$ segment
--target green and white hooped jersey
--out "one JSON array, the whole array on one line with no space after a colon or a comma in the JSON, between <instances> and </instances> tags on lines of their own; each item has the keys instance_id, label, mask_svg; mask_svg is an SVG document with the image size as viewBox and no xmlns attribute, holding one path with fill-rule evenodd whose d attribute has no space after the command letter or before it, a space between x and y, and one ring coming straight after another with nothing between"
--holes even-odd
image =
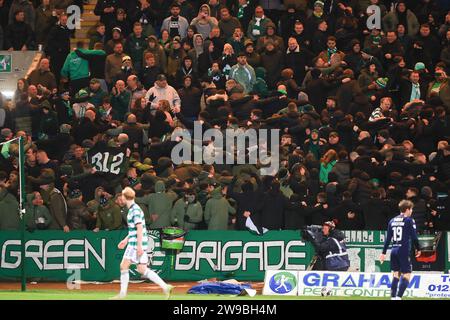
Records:
<instances>
[{"instance_id":1,"label":"green and white hooped jersey","mask_svg":"<svg viewBox=\"0 0 450 320\"><path fill-rule=\"evenodd\" d=\"M136 225L141 224L143 229L142 246L142 250L147 250L148 240L148 236L146 227L145 222L144 214L142 210L138 204L134 203L129 209L127 216L128 232L128 246L137 248L137 230Z\"/></svg>"}]
</instances>

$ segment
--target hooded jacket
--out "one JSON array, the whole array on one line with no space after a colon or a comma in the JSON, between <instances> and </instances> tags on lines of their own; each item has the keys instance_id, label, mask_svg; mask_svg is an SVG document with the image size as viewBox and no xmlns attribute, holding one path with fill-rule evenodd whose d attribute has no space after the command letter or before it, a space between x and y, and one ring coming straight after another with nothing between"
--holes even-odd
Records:
<instances>
[{"instance_id":1,"label":"hooded jacket","mask_svg":"<svg viewBox=\"0 0 450 320\"><path fill-rule=\"evenodd\" d=\"M218 26L218 22L217 19L211 16L211 11L209 5L205 4L203 4L199 9L200 12L204 6L208 9L209 15L208 19L206 24L200 23L200 22L205 20L198 18L200 17L195 17L191 22L190 26L195 26L198 32L198 33L203 34L202 35L204 39L208 38L211 31L213 27Z\"/></svg>"},{"instance_id":2,"label":"hooded jacket","mask_svg":"<svg viewBox=\"0 0 450 320\"><path fill-rule=\"evenodd\" d=\"M164 72L166 72L167 66L167 57L165 52L163 48L159 43L157 37L153 35L152 35L148 37L148 41L152 41L155 43L155 47L153 49L149 46L146 47L148 48L144 51L144 55L143 60L145 64L145 54L148 53L153 53L153 54L155 58L155 65L160 67L163 71Z\"/></svg>"},{"instance_id":3,"label":"hooded jacket","mask_svg":"<svg viewBox=\"0 0 450 320\"><path fill-rule=\"evenodd\" d=\"M222 188L218 187L211 192L211 198L207 202L205 207L205 211L204 215L205 221L208 225L208 230L228 230L228 220L229 214L234 214L237 212L222 195Z\"/></svg>"},{"instance_id":4,"label":"hooded jacket","mask_svg":"<svg viewBox=\"0 0 450 320\"><path fill-rule=\"evenodd\" d=\"M65 225L67 225L67 204L65 199L62 193L51 184L49 190L41 193L44 200L44 204L46 204L50 212L52 217L52 221L48 229L57 230L62 230Z\"/></svg>"},{"instance_id":5,"label":"hooded jacket","mask_svg":"<svg viewBox=\"0 0 450 320\"><path fill-rule=\"evenodd\" d=\"M19 230L20 221L19 216L19 205L16 198L4 188L0 190L0 231L13 230Z\"/></svg>"},{"instance_id":6,"label":"hooded jacket","mask_svg":"<svg viewBox=\"0 0 450 320\"><path fill-rule=\"evenodd\" d=\"M180 106L180 98L177 92L172 86L168 85L165 87L159 87L156 82L155 82L154 86L148 90L148 91L145 97L146 101L150 101L150 98L153 94L154 98L151 102L151 108L153 109L157 109L159 100L167 100L169 103L171 107L176 106Z\"/></svg>"},{"instance_id":7,"label":"hooded jacket","mask_svg":"<svg viewBox=\"0 0 450 320\"><path fill-rule=\"evenodd\" d=\"M52 218L48 209L45 205L35 205L31 202L35 199L34 194L28 194L27 197L27 206L25 216L25 222L27 230L32 231L38 228L39 223L39 229L47 229L51 222Z\"/></svg>"},{"instance_id":8,"label":"hooded jacket","mask_svg":"<svg viewBox=\"0 0 450 320\"><path fill-rule=\"evenodd\" d=\"M176 201L171 212L171 220L172 226L176 224L181 228L185 230L192 230L197 228L198 223L202 222L203 216L203 209L199 201L195 200L195 202L191 203L186 202L184 198L182 198Z\"/></svg>"},{"instance_id":9,"label":"hooded jacket","mask_svg":"<svg viewBox=\"0 0 450 320\"><path fill-rule=\"evenodd\" d=\"M108 200L108 203L104 206L98 205L97 217L96 228L99 228L101 230L116 230L120 229L122 225L122 221L121 208L111 200Z\"/></svg>"},{"instance_id":10,"label":"hooded jacket","mask_svg":"<svg viewBox=\"0 0 450 320\"><path fill-rule=\"evenodd\" d=\"M163 181L157 181L155 185L155 193L152 193L140 198L136 198L136 203L141 204L147 205L150 216L155 220L151 223L150 228L159 228L171 226L171 213L173 202L176 198L175 194L171 192L166 192L165 185Z\"/></svg>"}]
</instances>

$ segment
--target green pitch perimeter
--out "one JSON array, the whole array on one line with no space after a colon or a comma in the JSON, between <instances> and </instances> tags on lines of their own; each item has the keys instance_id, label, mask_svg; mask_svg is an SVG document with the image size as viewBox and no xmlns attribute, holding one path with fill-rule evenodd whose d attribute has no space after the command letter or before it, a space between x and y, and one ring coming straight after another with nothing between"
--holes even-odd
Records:
<instances>
[{"instance_id":1,"label":"green pitch perimeter","mask_svg":"<svg viewBox=\"0 0 450 320\"><path fill-rule=\"evenodd\" d=\"M118 292L91 292L72 290L74 291L62 290L31 290L26 292L12 291L0 291L0 300L107 300L111 297L115 296ZM240 297L228 295L204 295L182 294L173 294L170 300L241 300L321 300L325 299L330 300L388 300L388 298L379 298L349 297L337 297L331 296L327 297L287 296L282 297L276 296L266 296L258 295L252 298L250 297ZM164 296L162 294L150 293L137 293L133 292L128 295L127 300L164 300ZM425 299L413 299L416 300L428 300L424 298Z\"/></svg>"}]
</instances>

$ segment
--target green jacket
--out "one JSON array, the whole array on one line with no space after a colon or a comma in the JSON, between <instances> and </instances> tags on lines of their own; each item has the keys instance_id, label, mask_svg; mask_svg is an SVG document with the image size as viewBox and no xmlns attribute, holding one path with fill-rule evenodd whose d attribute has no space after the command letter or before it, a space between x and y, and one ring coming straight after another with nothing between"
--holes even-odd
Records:
<instances>
[{"instance_id":1,"label":"green jacket","mask_svg":"<svg viewBox=\"0 0 450 320\"><path fill-rule=\"evenodd\" d=\"M89 61L80 57L73 51L69 53L61 70L61 76L68 79L72 80L76 80L90 77L89 65ZM95 50L77 49L85 54L99 55L103 55L106 53L102 50Z\"/></svg>"},{"instance_id":2,"label":"green jacket","mask_svg":"<svg viewBox=\"0 0 450 320\"><path fill-rule=\"evenodd\" d=\"M205 221L208 225L208 230L228 230L228 222L229 214L235 214L236 211L222 195L221 187L217 187L211 194L211 197L206 204L205 211L204 215Z\"/></svg>"},{"instance_id":3,"label":"green jacket","mask_svg":"<svg viewBox=\"0 0 450 320\"><path fill-rule=\"evenodd\" d=\"M261 78L257 78L256 81L256 82L253 87L253 92L257 94L259 96L264 98L269 96L270 92L269 92L267 84L265 80Z\"/></svg>"},{"instance_id":4,"label":"green jacket","mask_svg":"<svg viewBox=\"0 0 450 320\"><path fill-rule=\"evenodd\" d=\"M325 164L321 163L320 168L320 174L319 178L320 182L324 183L324 184L328 183L328 176L331 171L336 163L336 160L335 160L333 161L332 161L325 166L323 165Z\"/></svg>"},{"instance_id":5,"label":"green jacket","mask_svg":"<svg viewBox=\"0 0 450 320\"><path fill-rule=\"evenodd\" d=\"M231 69L229 74L229 78L233 79L244 87L244 92L247 93L251 92L256 82L256 77L254 68L248 64L244 66L242 66L238 64L235 64Z\"/></svg>"},{"instance_id":6,"label":"green jacket","mask_svg":"<svg viewBox=\"0 0 450 320\"><path fill-rule=\"evenodd\" d=\"M105 207L100 206L98 207L97 216L96 228L98 228L101 230L119 230L122 226L122 221L121 208L110 199L108 203Z\"/></svg>"},{"instance_id":7,"label":"green jacket","mask_svg":"<svg viewBox=\"0 0 450 320\"><path fill-rule=\"evenodd\" d=\"M41 206L33 205L32 202L34 199L34 195L30 193L27 197L27 201L25 217L25 222L27 230L32 231L36 229L46 229L48 228L52 221L51 215L47 207L43 205ZM40 224L39 228L38 228L37 224Z\"/></svg>"},{"instance_id":8,"label":"green jacket","mask_svg":"<svg viewBox=\"0 0 450 320\"><path fill-rule=\"evenodd\" d=\"M132 93L127 90L123 90L119 95L115 96L114 94L111 98L111 105L114 111L115 111L113 115L113 120L118 120L123 122L125 117L125 115L129 110L130 103L131 99L131 94Z\"/></svg>"},{"instance_id":9,"label":"green jacket","mask_svg":"<svg viewBox=\"0 0 450 320\"><path fill-rule=\"evenodd\" d=\"M197 224L201 222L203 217L203 209L199 201L192 203L186 204L185 200L182 198L178 200L174 204L172 211L171 220L172 225L176 224L181 228L185 230L192 230L197 228ZM189 221L187 222L183 219L186 215L189 217Z\"/></svg>"},{"instance_id":10,"label":"green jacket","mask_svg":"<svg viewBox=\"0 0 450 320\"><path fill-rule=\"evenodd\" d=\"M20 223L19 212L19 206L18 202L14 196L10 193L9 193L7 189L1 189L0 192L0 231L11 230L19 230Z\"/></svg>"},{"instance_id":11,"label":"green jacket","mask_svg":"<svg viewBox=\"0 0 450 320\"><path fill-rule=\"evenodd\" d=\"M176 194L170 192L166 192L165 185L163 181L157 181L155 185L155 192L140 198L136 198L136 203L141 204L147 204L149 215L156 215L156 220L149 227L153 229L171 226L171 213L173 202L176 198Z\"/></svg>"}]
</instances>

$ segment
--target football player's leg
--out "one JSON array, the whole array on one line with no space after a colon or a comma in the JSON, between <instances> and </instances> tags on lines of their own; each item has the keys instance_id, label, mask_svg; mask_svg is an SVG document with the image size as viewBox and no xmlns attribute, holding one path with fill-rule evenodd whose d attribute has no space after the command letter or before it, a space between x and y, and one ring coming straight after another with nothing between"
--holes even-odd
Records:
<instances>
[{"instance_id":1,"label":"football player's leg","mask_svg":"<svg viewBox=\"0 0 450 320\"><path fill-rule=\"evenodd\" d=\"M396 298L397 294L398 286L400 278L400 266L398 260L398 256L395 254L391 254L391 269L393 272L393 277L391 287L391 298Z\"/></svg>"},{"instance_id":2,"label":"football player's leg","mask_svg":"<svg viewBox=\"0 0 450 320\"><path fill-rule=\"evenodd\" d=\"M398 286L400 279L400 273L398 272L393 272L393 278L391 286L391 298L393 298L397 297Z\"/></svg>"},{"instance_id":3,"label":"football player's leg","mask_svg":"<svg viewBox=\"0 0 450 320\"><path fill-rule=\"evenodd\" d=\"M398 297L403 297L404 293L408 286L409 285L411 273L410 272L408 273L404 273L402 274L399 286Z\"/></svg>"},{"instance_id":4,"label":"football player's leg","mask_svg":"<svg viewBox=\"0 0 450 320\"><path fill-rule=\"evenodd\" d=\"M160 278L158 274L148 268L146 263L140 263L138 266L138 272L146 278L150 280L161 287L164 291L167 290L168 285Z\"/></svg>"},{"instance_id":5,"label":"football player's leg","mask_svg":"<svg viewBox=\"0 0 450 320\"><path fill-rule=\"evenodd\" d=\"M120 272L121 270L120 279L120 296L125 297L127 293L127 291L129 280L129 268L131 264L131 261L127 259L123 259L120 265Z\"/></svg>"}]
</instances>

